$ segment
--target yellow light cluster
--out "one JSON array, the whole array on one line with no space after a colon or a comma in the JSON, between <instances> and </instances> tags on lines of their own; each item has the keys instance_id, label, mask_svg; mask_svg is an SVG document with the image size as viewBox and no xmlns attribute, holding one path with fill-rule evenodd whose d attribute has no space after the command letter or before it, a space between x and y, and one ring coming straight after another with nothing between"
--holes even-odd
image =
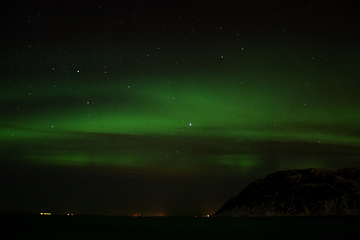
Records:
<instances>
[{"instance_id":1,"label":"yellow light cluster","mask_svg":"<svg viewBox=\"0 0 360 240\"><path fill-rule=\"evenodd\" d=\"M40 215L51 215L51 213L40 213Z\"/></svg>"}]
</instances>

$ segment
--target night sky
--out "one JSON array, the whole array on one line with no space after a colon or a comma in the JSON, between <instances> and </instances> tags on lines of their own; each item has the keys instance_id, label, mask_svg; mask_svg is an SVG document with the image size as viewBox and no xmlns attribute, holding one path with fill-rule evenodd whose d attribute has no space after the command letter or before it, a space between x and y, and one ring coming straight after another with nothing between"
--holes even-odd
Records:
<instances>
[{"instance_id":1,"label":"night sky","mask_svg":"<svg viewBox=\"0 0 360 240\"><path fill-rule=\"evenodd\" d=\"M0 212L37 212L127 215L138 213L146 216L193 215L213 214L230 198L235 196L248 184L273 172L287 169L360 167L360 34L359 1L225 1L144 1L55 1L8 1L1 8L0 153Z\"/></svg>"}]
</instances>

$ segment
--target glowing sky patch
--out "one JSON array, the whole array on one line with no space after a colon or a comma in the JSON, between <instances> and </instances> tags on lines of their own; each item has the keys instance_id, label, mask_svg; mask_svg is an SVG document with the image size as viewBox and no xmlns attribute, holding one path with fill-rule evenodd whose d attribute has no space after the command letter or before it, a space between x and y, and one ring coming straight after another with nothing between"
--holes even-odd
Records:
<instances>
[{"instance_id":1,"label":"glowing sky patch","mask_svg":"<svg viewBox=\"0 0 360 240\"><path fill-rule=\"evenodd\" d=\"M219 11L211 12L224 17L215 20L200 13L181 16L168 16L164 22L156 16L150 17L141 11L134 13L123 12L119 14L103 13L103 17L75 15L70 22L56 20L58 15L42 19L54 10L21 16L10 23L7 36L16 36L16 40L7 39L1 67L3 75L0 84L0 147L4 178L9 184L7 190L19 188L13 198L28 198L28 191L40 192L42 199L50 199L39 191L41 187L50 192L52 201L59 205L72 204L64 200L68 190L77 202L74 206L80 210L83 196L94 199L94 203L85 204L87 209L102 205L101 213L107 205L125 215L154 199L150 212L180 212L187 208L193 210L215 205L238 193L239 188L271 172L286 169L316 167L330 168L359 166L360 142L360 87L358 79L360 72L358 40L350 23L341 28L342 33L331 35L343 19L328 25L324 23L318 31L309 31L309 26L319 26L312 21L297 30L298 18L286 16L287 21L274 28L268 26L272 19L260 25L257 11L248 16L247 12L221 15ZM40 205L33 198L24 209ZM8 201L3 208L15 209L14 201ZM18 16L16 8L6 19ZM239 20L240 16L247 15L248 21ZM48 25L48 20L54 17L54 25ZM245 27L244 22L254 22L250 27ZM107 10L96 6L95 12ZM319 34L328 31L331 37ZM176 7L174 12L184 11ZM357 22L350 18L349 23Z\"/></svg>"}]
</instances>

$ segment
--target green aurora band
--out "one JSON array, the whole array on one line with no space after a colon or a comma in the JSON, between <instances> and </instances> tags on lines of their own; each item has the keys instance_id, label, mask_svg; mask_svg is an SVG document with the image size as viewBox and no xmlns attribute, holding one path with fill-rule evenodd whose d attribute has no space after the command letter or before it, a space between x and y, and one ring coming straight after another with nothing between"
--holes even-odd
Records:
<instances>
[{"instance_id":1,"label":"green aurora band","mask_svg":"<svg viewBox=\"0 0 360 240\"><path fill-rule=\"evenodd\" d=\"M127 84L123 76L108 68L106 77L98 78L85 71L74 69L68 77L56 73L57 69L42 75L33 80L22 81L20 88L13 80L4 85L1 91L4 112L0 121L0 133L1 149L9 159L25 159L33 163L83 166L87 165L114 166L128 171L188 174L213 174L220 169L236 169L240 172L246 172L251 169L274 164L273 168L306 167L325 167L329 162L324 157L345 157L351 166L359 151L360 141L359 135L360 111L359 91L354 84L341 85L342 78L348 79L355 76L357 70L347 70L348 66L343 65L340 70L333 71L336 64L324 61L328 56L319 53L317 57L323 60L316 63L307 63L315 60L310 58L300 64L297 59L305 57L282 53L285 60L268 63L275 56L240 55L242 50L238 49L226 54L232 57L232 61L227 63L216 62L222 69L202 73L201 68L210 68L203 62L199 62L199 73L193 70L183 71L177 70L180 74L170 74L171 69L165 70L163 74L149 72L133 75ZM245 71L238 68L234 62L252 66ZM287 162L287 158L296 159L291 164ZM334 82L330 88L325 82ZM158 62L164 61L158 56ZM186 61L179 59L179 64ZM237 70L230 72L231 67Z\"/></svg>"}]
</instances>

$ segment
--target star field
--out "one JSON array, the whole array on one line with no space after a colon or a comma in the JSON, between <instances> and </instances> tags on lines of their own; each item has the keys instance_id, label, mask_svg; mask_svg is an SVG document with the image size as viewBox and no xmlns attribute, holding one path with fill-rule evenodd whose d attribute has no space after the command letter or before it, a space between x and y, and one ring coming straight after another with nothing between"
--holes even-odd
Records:
<instances>
[{"instance_id":1,"label":"star field","mask_svg":"<svg viewBox=\"0 0 360 240\"><path fill-rule=\"evenodd\" d=\"M212 214L227 200L252 181L278 170L315 167L328 168L359 166L360 85L358 80L360 72L358 27L351 23L358 19L354 10L356 3L347 2L339 7L336 3L307 1L293 5L277 3L264 5L258 8L253 4L234 1L218 5L196 2L166 3L141 1L98 4L94 1L79 1L75 3L49 3L28 1L17 6L8 2L4 9L4 42L2 46L0 94L1 104L0 130L1 170L2 181L9 183L1 189L7 197L1 201L1 211L67 212L129 215L139 211L145 215L191 215Z\"/></svg>"}]
</instances>

